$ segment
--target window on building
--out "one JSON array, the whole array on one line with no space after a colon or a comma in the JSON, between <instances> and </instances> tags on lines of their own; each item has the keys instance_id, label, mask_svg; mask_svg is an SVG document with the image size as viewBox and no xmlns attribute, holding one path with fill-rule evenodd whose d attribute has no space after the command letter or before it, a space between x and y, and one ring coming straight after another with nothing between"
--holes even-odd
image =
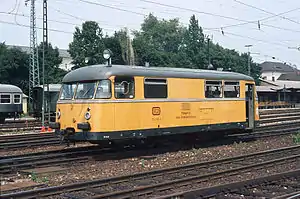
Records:
<instances>
[{"instance_id":1,"label":"window on building","mask_svg":"<svg viewBox=\"0 0 300 199\"><path fill-rule=\"evenodd\" d=\"M273 75L272 77L272 81L275 81L275 77Z\"/></svg>"},{"instance_id":2,"label":"window on building","mask_svg":"<svg viewBox=\"0 0 300 199\"><path fill-rule=\"evenodd\" d=\"M154 79L147 78L144 82L144 97L147 98L167 98L168 96L167 80L165 79Z\"/></svg>"},{"instance_id":3,"label":"window on building","mask_svg":"<svg viewBox=\"0 0 300 199\"><path fill-rule=\"evenodd\" d=\"M100 80L98 84L97 91L96 89L96 94L95 98L98 99L106 99L111 98L111 81L109 80Z\"/></svg>"},{"instance_id":4,"label":"window on building","mask_svg":"<svg viewBox=\"0 0 300 199\"><path fill-rule=\"evenodd\" d=\"M120 99L133 99L135 94L135 86L134 77L117 77L116 76L114 85L115 87L115 98Z\"/></svg>"},{"instance_id":5,"label":"window on building","mask_svg":"<svg viewBox=\"0 0 300 199\"><path fill-rule=\"evenodd\" d=\"M21 95L19 94L14 94L14 104L20 104L21 102Z\"/></svg>"},{"instance_id":6,"label":"window on building","mask_svg":"<svg viewBox=\"0 0 300 199\"><path fill-rule=\"evenodd\" d=\"M225 81L224 86L224 97L227 98L239 98L240 96L240 87L239 82L231 82Z\"/></svg>"},{"instance_id":7,"label":"window on building","mask_svg":"<svg viewBox=\"0 0 300 199\"><path fill-rule=\"evenodd\" d=\"M205 97L208 98L222 98L222 81L206 81L205 86Z\"/></svg>"},{"instance_id":8,"label":"window on building","mask_svg":"<svg viewBox=\"0 0 300 199\"><path fill-rule=\"evenodd\" d=\"M5 103L10 104L11 102L11 95L9 94L1 94L0 97L0 103L4 103L7 104Z\"/></svg>"}]
</instances>

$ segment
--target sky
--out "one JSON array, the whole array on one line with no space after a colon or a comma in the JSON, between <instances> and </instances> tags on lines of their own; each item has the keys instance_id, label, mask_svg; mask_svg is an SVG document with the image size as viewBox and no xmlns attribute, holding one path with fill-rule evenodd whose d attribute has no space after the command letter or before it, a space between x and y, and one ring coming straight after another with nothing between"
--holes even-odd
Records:
<instances>
[{"instance_id":1,"label":"sky","mask_svg":"<svg viewBox=\"0 0 300 199\"><path fill-rule=\"evenodd\" d=\"M195 14L206 35L210 36L214 43L218 43L226 48L237 50L239 52L248 52L248 48L244 45L252 45L249 50L255 62L260 63L267 61L273 61L282 62L297 66L300 70L300 50L296 49L300 47L300 0L294 0L187 0L184 1L166 0L52 0L48 0L48 14L49 42L61 49L67 49L69 44L72 40L74 30L76 26L81 27L82 22L89 20L97 21L105 34L111 35L114 31L126 27L130 30L139 30L141 24L146 16L151 13L161 19L167 19L178 18L183 26L187 26L191 15ZM26 7L25 0L0 0L0 41L10 45L18 45L29 46L30 1ZM42 0L36 0L36 5L37 27L42 28ZM42 41L42 31L38 28L38 43Z\"/></svg>"}]
</instances>

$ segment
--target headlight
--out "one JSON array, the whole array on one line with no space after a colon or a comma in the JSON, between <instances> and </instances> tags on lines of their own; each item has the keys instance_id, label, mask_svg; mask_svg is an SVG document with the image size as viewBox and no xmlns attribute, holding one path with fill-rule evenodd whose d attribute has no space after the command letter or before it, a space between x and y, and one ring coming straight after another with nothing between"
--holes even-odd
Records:
<instances>
[{"instance_id":1,"label":"headlight","mask_svg":"<svg viewBox=\"0 0 300 199\"><path fill-rule=\"evenodd\" d=\"M57 115L57 119L60 119L61 115L61 113L59 109L56 114Z\"/></svg>"},{"instance_id":2,"label":"headlight","mask_svg":"<svg viewBox=\"0 0 300 199\"><path fill-rule=\"evenodd\" d=\"M86 112L84 117L85 117L86 120L88 120L92 117L91 116L90 112Z\"/></svg>"}]
</instances>

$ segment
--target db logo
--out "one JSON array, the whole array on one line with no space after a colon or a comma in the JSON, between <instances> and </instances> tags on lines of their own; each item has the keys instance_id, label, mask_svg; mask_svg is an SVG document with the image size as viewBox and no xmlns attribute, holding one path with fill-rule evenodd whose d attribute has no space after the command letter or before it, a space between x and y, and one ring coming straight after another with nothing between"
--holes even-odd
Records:
<instances>
[{"instance_id":1,"label":"db logo","mask_svg":"<svg viewBox=\"0 0 300 199\"><path fill-rule=\"evenodd\" d=\"M152 115L160 115L161 112L160 107L153 107L152 110Z\"/></svg>"}]
</instances>

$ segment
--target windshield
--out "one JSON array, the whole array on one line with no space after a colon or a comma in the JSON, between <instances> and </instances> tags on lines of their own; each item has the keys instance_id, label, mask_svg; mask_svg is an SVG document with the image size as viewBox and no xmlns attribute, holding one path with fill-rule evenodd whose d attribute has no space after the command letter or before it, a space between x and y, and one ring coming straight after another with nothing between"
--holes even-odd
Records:
<instances>
[{"instance_id":1,"label":"windshield","mask_svg":"<svg viewBox=\"0 0 300 199\"><path fill-rule=\"evenodd\" d=\"M111 84L110 80L101 80L98 85L95 98L98 99L104 99L111 98Z\"/></svg>"},{"instance_id":2,"label":"windshield","mask_svg":"<svg viewBox=\"0 0 300 199\"><path fill-rule=\"evenodd\" d=\"M63 100L72 99L73 97L76 85L77 84L63 84L62 87L61 96L60 94L60 99Z\"/></svg>"},{"instance_id":3,"label":"windshield","mask_svg":"<svg viewBox=\"0 0 300 199\"><path fill-rule=\"evenodd\" d=\"M94 95L96 84L96 82L89 82L87 83L78 83L78 86L76 92L75 99L92 99Z\"/></svg>"}]
</instances>

